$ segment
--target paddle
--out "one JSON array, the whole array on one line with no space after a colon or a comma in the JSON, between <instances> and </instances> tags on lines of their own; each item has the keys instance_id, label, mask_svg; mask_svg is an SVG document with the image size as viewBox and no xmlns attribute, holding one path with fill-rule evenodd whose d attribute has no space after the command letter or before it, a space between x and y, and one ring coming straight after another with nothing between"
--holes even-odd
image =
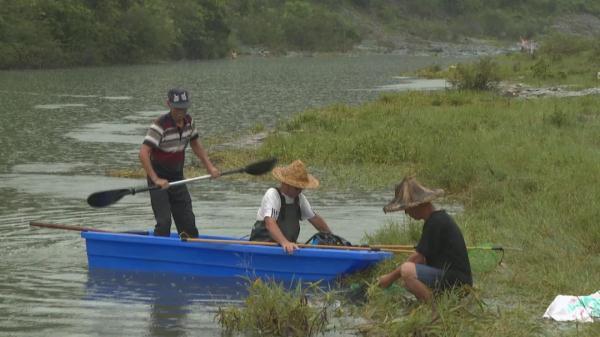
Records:
<instances>
[{"instance_id":1,"label":"paddle","mask_svg":"<svg viewBox=\"0 0 600 337\"><path fill-rule=\"evenodd\" d=\"M62 229L67 230L80 231L85 232L83 231L98 232L111 233L134 234L143 235L147 235L150 233L147 231L131 231L117 232L86 227L74 225L54 224L31 221L29 226L36 227L48 228L57 229Z\"/></svg>"},{"instance_id":2,"label":"paddle","mask_svg":"<svg viewBox=\"0 0 600 337\"><path fill-rule=\"evenodd\" d=\"M93 207L105 207L115 203L125 196L147 191L152 190L160 189L160 186L145 186L141 187L136 187L103 191L92 193L87 199L88 204ZM253 175L261 175L270 171L274 166L276 162L276 158L272 158L250 164L245 167L222 172L221 176L229 175L239 173L245 173ZM180 185L199 180L203 180L211 178L211 174L173 182L170 182L170 186Z\"/></svg>"}]
</instances>

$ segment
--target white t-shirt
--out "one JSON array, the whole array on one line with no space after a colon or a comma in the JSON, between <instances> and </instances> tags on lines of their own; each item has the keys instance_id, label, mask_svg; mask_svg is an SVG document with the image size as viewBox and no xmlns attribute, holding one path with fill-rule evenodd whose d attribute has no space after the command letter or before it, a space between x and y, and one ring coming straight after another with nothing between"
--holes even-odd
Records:
<instances>
[{"instance_id":1,"label":"white t-shirt","mask_svg":"<svg viewBox=\"0 0 600 337\"><path fill-rule=\"evenodd\" d=\"M262 221L268 216L276 220L278 218L281 207L281 201L277 189L273 188L269 188L263 197L260 208L257 213L257 220ZM299 203L301 211L301 220L311 219L315 214L303 193L299 193ZM294 199L282 193L286 204L290 204L294 203Z\"/></svg>"}]
</instances>

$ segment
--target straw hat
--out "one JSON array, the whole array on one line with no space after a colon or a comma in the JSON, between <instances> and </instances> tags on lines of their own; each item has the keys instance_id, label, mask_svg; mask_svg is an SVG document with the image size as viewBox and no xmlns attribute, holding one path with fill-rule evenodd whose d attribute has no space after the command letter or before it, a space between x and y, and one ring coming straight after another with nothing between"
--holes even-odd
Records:
<instances>
[{"instance_id":1,"label":"straw hat","mask_svg":"<svg viewBox=\"0 0 600 337\"><path fill-rule=\"evenodd\" d=\"M430 189L423 186L416 180L414 176L405 177L401 183L396 186L395 191L395 198L387 205L383 209L384 213L400 211L431 201L444 194L444 189Z\"/></svg>"},{"instance_id":2,"label":"straw hat","mask_svg":"<svg viewBox=\"0 0 600 337\"><path fill-rule=\"evenodd\" d=\"M281 182L295 187L304 189L307 188L317 188L319 185L319 181L315 177L308 173L305 166L303 162L299 160L296 160L289 165L282 167L277 167L272 170L272 173L275 178Z\"/></svg>"}]
</instances>

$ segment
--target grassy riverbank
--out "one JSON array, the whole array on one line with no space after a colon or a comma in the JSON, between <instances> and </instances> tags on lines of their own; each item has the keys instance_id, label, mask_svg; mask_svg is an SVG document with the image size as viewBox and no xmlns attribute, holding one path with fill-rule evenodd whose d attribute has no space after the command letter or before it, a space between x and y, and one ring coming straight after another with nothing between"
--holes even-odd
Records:
<instances>
[{"instance_id":1,"label":"grassy riverbank","mask_svg":"<svg viewBox=\"0 0 600 337\"><path fill-rule=\"evenodd\" d=\"M334 106L305 112L282 124L253 155L260 157L275 155L285 164L299 157L318 173L325 189L382 190L392 196L394 184L408 174L415 174L425 185L444 188L447 192L445 203L461 203L465 211L456 217L470 246L487 242L524 248L521 252L513 251L506 253L505 266L488 273L477 273L475 277L477 296L488 305L472 316L457 298L450 298L442 313L445 318L432 322L429 308L397 301L382 300L387 294L372 288L367 303L358 306L354 314L366 318L372 328L365 330L364 334L376 336L403 333L432 336L487 336L574 335L587 336L599 333L599 325L561 325L559 331L556 324L541 319L544 310L557 294L585 295L597 291L600 277L600 211L595 204L600 192L596 177L600 169L600 96L524 100L501 97L492 93L447 91L431 93L414 92L383 95L376 101L358 107ZM398 243L410 243L411 233L383 223L373 238L389 236L391 231L400 232ZM392 265L388 264L365 278L364 282L372 282L374 275Z\"/></svg>"}]
</instances>

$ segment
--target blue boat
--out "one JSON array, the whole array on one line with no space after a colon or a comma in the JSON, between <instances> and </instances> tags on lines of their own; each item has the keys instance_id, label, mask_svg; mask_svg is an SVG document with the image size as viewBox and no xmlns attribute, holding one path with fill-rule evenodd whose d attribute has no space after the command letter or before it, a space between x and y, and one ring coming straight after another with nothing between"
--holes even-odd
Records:
<instances>
[{"instance_id":1,"label":"blue boat","mask_svg":"<svg viewBox=\"0 0 600 337\"><path fill-rule=\"evenodd\" d=\"M380 251L331 249L315 248L302 248L288 256L280 246L265 246L242 244L239 239L230 237L201 235L200 239L220 241L225 240L233 242L186 242L181 240L174 234L169 237L160 237L149 235L87 231L80 233L86 241L89 268L140 272L169 273L207 277L245 277L251 279L260 278L286 282L311 282L322 281L329 283L341 277L366 269L385 259L392 258L392 253Z\"/></svg>"}]
</instances>

